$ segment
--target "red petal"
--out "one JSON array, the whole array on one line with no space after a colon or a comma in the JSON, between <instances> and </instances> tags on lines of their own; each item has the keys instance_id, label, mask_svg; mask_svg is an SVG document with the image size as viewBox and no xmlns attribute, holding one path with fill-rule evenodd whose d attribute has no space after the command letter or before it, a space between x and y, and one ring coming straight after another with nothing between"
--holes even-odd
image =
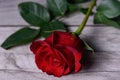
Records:
<instances>
[{"instance_id":1,"label":"red petal","mask_svg":"<svg viewBox=\"0 0 120 80\"><path fill-rule=\"evenodd\" d=\"M30 45L30 49L35 55L36 52L39 48L43 42L44 41L39 41L41 40L32 42L31 47Z\"/></svg>"},{"instance_id":2,"label":"red petal","mask_svg":"<svg viewBox=\"0 0 120 80\"><path fill-rule=\"evenodd\" d=\"M46 42L44 46L43 44L37 51L35 57L35 61L37 65L37 66L40 70L41 68L43 72L47 72L48 74L52 74L53 73L52 69L53 67L51 63L52 59L52 56L51 56L53 52L49 46L46 46Z\"/></svg>"},{"instance_id":3,"label":"red petal","mask_svg":"<svg viewBox=\"0 0 120 80\"><path fill-rule=\"evenodd\" d=\"M65 60L67 64L67 65L64 66L64 74L68 74L69 72L73 70L74 66L75 62L74 64L75 60L74 62L75 59L72 51L65 46L63 46L57 45L56 47L61 53L61 54L64 58L62 59L66 59Z\"/></svg>"},{"instance_id":4,"label":"red petal","mask_svg":"<svg viewBox=\"0 0 120 80\"><path fill-rule=\"evenodd\" d=\"M64 67L66 63L67 64L65 60L66 60L59 50L58 51L55 47L54 49L54 53L53 56L54 54L54 59L53 63L54 69L53 67L54 74L53 72L54 76L55 76L59 77L63 75L64 71Z\"/></svg>"},{"instance_id":5,"label":"red petal","mask_svg":"<svg viewBox=\"0 0 120 80\"><path fill-rule=\"evenodd\" d=\"M69 47L67 48L69 49L73 52L75 60L75 72L78 72L80 70L81 66L80 61L82 57L82 53L80 52L79 52L73 48Z\"/></svg>"},{"instance_id":6,"label":"red petal","mask_svg":"<svg viewBox=\"0 0 120 80\"><path fill-rule=\"evenodd\" d=\"M69 67L74 66L74 71L77 72L80 70L81 67L80 61L82 56L82 53L77 51L76 49L72 48L73 47L65 46L61 50L59 46L59 49L66 59L66 60L68 60L68 63L69 63ZM72 61L74 61L73 63ZM59 45L60 46L60 45ZM62 46L61 47L62 47Z\"/></svg>"},{"instance_id":7,"label":"red petal","mask_svg":"<svg viewBox=\"0 0 120 80\"><path fill-rule=\"evenodd\" d=\"M54 66L53 72L54 70L54 76L55 76L59 77L63 75L64 70L64 66Z\"/></svg>"},{"instance_id":8,"label":"red petal","mask_svg":"<svg viewBox=\"0 0 120 80\"><path fill-rule=\"evenodd\" d=\"M79 37L75 37L77 36L70 34L72 33L58 31L55 31L51 34L53 35L51 35L44 40L50 43L50 44L55 45L60 44L64 46L70 46L74 48L81 47L82 42Z\"/></svg>"}]
</instances>

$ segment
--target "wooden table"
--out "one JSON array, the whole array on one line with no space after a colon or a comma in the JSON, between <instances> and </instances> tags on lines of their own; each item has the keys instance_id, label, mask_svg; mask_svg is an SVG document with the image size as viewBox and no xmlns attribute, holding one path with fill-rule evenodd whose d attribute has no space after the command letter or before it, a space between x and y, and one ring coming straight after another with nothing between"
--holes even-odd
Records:
<instances>
[{"instance_id":1,"label":"wooden table","mask_svg":"<svg viewBox=\"0 0 120 80\"><path fill-rule=\"evenodd\" d=\"M0 48L0 80L119 80L120 78L120 30L117 29L109 26L101 25L94 25L92 21L93 19L93 17L91 16L81 36L80 37L89 43L95 50L95 55L93 55L89 53L84 54L84 65L82 71L61 77L62 78L58 78L51 76L47 75L39 70L37 68L34 62L34 55L30 52L29 47L29 45L22 46L13 48L9 50L5 50L2 48ZM20 2L27 1L31 1L29 0L0 0L0 44L11 34L13 33L19 29L27 25L28 25L21 17L19 14L17 6ZM84 15L79 12L76 13L71 16L63 19L61 20L65 22L65 23L69 25L69 29L72 31L74 31L80 23ZM43 5L45 5L45 0L30 0L33 1L38 2L42 4Z\"/></svg>"}]
</instances>

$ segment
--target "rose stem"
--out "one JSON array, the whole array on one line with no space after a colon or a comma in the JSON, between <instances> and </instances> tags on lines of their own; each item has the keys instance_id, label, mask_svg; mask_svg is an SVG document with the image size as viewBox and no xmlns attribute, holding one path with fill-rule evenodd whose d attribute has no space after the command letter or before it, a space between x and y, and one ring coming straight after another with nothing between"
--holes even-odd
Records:
<instances>
[{"instance_id":1,"label":"rose stem","mask_svg":"<svg viewBox=\"0 0 120 80\"><path fill-rule=\"evenodd\" d=\"M82 31L83 30L85 25L86 25L88 19L92 11L92 10L96 3L96 0L92 0L92 1L89 8L87 13L85 17L82 22L78 28L74 33L76 35L80 35Z\"/></svg>"}]
</instances>

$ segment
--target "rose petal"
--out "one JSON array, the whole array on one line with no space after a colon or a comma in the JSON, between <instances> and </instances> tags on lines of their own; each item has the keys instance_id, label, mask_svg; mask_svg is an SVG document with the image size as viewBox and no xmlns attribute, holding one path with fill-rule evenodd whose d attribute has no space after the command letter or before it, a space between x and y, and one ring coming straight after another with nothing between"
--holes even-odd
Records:
<instances>
[{"instance_id":1,"label":"rose petal","mask_svg":"<svg viewBox=\"0 0 120 80\"><path fill-rule=\"evenodd\" d=\"M80 52L79 52L73 48L69 47L66 48L70 49L73 53L75 58L75 72L78 72L80 70L81 66L80 61L82 57L82 53Z\"/></svg>"},{"instance_id":2,"label":"rose petal","mask_svg":"<svg viewBox=\"0 0 120 80\"><path fill-rule=\"evenodd\" d=\"M53 73L52 70L53 67L51 63L52 63L52 56L51 56L53 52L50 48L50 47L45 44L48 44L44 42L42 43L46 45L42 45L37 51L35 57L35 61L38 68L43 70L43 72L47 72L48 74L52 74Z\"/></svg>"},{"instance_id":3,"label":"rose petal","mask_svg":"<svg viewBox=\"0 0 120 80\"><path fill-rule=\"evenodd\" d=\"M64 68L64 75L68 74L70 71L70 69L67 64Z\"/></svg>"},{"instance_id":4,"label":"rose petal","mask_svg":"<svg viewBox=\"0 0 120 80\"><path fill-rule=\"evenodd\" d=\"M82 56L82 53L77 51L76 49L73 48L68 46L65 46L64 47L62 45L57 45L57 48L59 46L59 50L63 52L61 52L65 56L66 60L68 60L69 63L72 62L71 65L73 65L74 66L74 70L75 72L78 72L80 69L81 67L80 61ZM62 49L60 49L60 46L62 47ZM73 60L74 62L72 62ZM71 54L72 54L72 55ZM71 56L70 56L71 55ZM69 67L70 67L70 66Z\"/></svg>"},{"instance_id":5,"label":"rose petal","mask_svg":"<svg viewBox=\"0 0 120 80\"><path fill-rule=\"evenodd\" d=\"M55 76L59 77L63 75L64 70L64 66L54 66L53 72L54 70L54 76Z\"/></svg>"},{"instance_id":6,"label":"rose petal","mask_svg":"<svg viewBox=\"0 0 120 80\"><path fill-rule=\"evenodd\" d=\"M64 72L65 70L64 74L68 74L69 72L73 70L75 62L74 60L75 60L74 56L72 51L65 46L60 45L56 45L58 46L54 46L61 52L61 54L64 58L67 64L64 68L65 69Z\"/></svg>"},{"instance_id":7,"label":"rose petal","mask_svg":"<svg viewBox=\"0 0 120 80\"><path fill-rule=\"evenodd\" d=\"M55 47L54 49L54 59L53 63L54 69L53 67L54 75L58 77L59 77L63 75L64 71L64 67L66 63L66 61L64 60L66 60L59 50L58 51Z\"/></svg>"},{"instance_id":8,"label":"rose petal","mask_svg":"<svg viewBox=\"0 0 120 80\"><path fill-rule=\"evenodd\" d=\"M63 75L64 70L65 62L62 56L60 55L62 54L55 49L51 49L53 48L49 46L44 46L44 45L40 48L39 48L36 54L35 60L36 58L36 63L39 69L42 69L42 71L48 73L49 74L53 74L55 76L59 77ZM51 56L48 56L49 55Z\"/></svg>"},{"instance_id":9,"label":"rose petal","mask_svg":"<svg viewBox=\"0 0 120 80\"><path fill-rule=\"evenodd\" d=\"M35 55L36 52L43 42L44 41L39 41L41 40L32 42L31 47L30 45L30 49Z\"/></svg>"},{"instance_id":10,"label":"rose petal","mask_svg":"<svg viewBox=\"0 0 120 80\"><path fill-rule=\"evenodd\" d=\"M53 45L54 43L54 45L59 44L63 45L64 46L70 46L76 48L77 47L81 47L80 44L81 46L81 41L78 36L77 38L76 36L71 34L72 33L58 31L55 31L51 34L53 35L51 35L44 40L47 42L48 42Z\"/></svg>"}]
</instances>

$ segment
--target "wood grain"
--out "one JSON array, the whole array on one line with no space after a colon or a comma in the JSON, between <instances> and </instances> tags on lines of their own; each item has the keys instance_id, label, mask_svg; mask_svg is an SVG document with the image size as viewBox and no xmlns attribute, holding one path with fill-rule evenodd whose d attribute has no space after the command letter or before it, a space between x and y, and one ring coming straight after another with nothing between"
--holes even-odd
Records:
<instances>
[{"instance_id":1,"label":"wood grain","mask_svg":"<svg viewBox=\"0 0 120 80\"><path fill-rule=\"evenodd\" d=\"M119 42L120 38L119 34L120 36L120 30L117 29L112 27L102 26L97 26L99 27L95 26L91 27L93 26L86 26L84 30L83 31L82 35L80 37L84 40L88 42L95 50L96 51L120 51L119 46L120 48L120 44ZM10 35L22 27L0 27L0 35L1 33L0 40L1 38L0 43L1 45L3 41ZM14 52L17 53L15 52L22 53L18 51L20 50L20 51L22 50L28 53L29 52L28 47L29 49L28 45L26 49L25 47L27 46L25 46L21 47L20 48L18 47L14 48L9 51L3 50L5 49L1 49L0 53L1 52L9 52L7 53L12 52ZM69 28L70 31L75 31L77 27L76 26L72 26L70 27Z\"/></svg>"},{"instance_id":2,"label":"wood grain","mask_svg":"<svg viewBox=\"0 0 120 80\"><path fill-rule=\"evenodd\" d=\"M88 54L84 56L84 61L82 61L83 66L82 71L79 72L83 72L85 73L89 72L109 72L113 71L120 72L120 65L119 67L120 59L119 61L120 57L120 52L95 52L95 55L93 55L89 52L90 53L86 53ZM36 72L40 72L42 71L38 70L36 66L34 61L34 57L33 53L26 53L22 54L12 53L0 53L0 65L1 63L0 68L0 70L16 70Z\"/></svg>"},{"instance_id":3,"label":"wood grain","mask_svg":"<svg viewBox=\"0 0 120 80\"><path fill-rule=\"evenodd\" d=\"M52 77L54 76L49 76L44 73L36 72L32 72L18 71L7 71L7 73L4 69L3 71L0 71L1 80L9 80L7 79L16 80L97 80L95 79L100 80L118 80L120 77L119 78L120 73L118 72L97 72L93 73L95 72L82 73L72 74L64 76L60 78Z\"/></svg>"},{"instance_id":4,"label":"wood grain","mask_svg":"<svg viewBox=\"0 0 120 80\"><path fill-rule=\"evenodd\" d=\"M120 57L120 52L119 48L120 44L119 45L120 36L119 38L120 32L118 29L117 29L110 27L101 26L97 27L93 26L86 26L81 37L82 38L90 43L93 48L95 48L96 52L96 54L91 56L93 56L92 58L87 52L87 56L89 57L85 57L85 65L83 69L83 72L96 71L96 72L103 71L120 71L120 65L119 67ZM34 71L38 71L36 67L35 68L34 59L34 55L30 52L29 48L29 44L24 46L18 47L16 47L9 50L5 50L1 48L0 49L0 56L2 57L1 61L2 67L1 65L1 69L19 69ZM21 28L22 27L0 27L0 34L3 34L0 37L1 39L0 43L2 43L5 39L6 38L12 33ZM69 31L73 31L78 27L74 26L72 26L68 28L71 30ZM88 69L85 68L90 66L91 67L92 65L92 68ZM3 60L5 61L4 63L2 62ZM28 61L29 62L24 62L24 61ZM13 60L9 60L9 58L11 59ZM5 65L8 64L9 62L9 65ZM8 66L11 65L10 67ZM8 67L3 67L6 66ZM20 56L20 60L19 58ZM104 35L105 34L107 35Z\"/></svg>"},{"instance_id":5,"label":"wood grain","mask_svg":"<svg viewBox=\"0 0 120 80\"><path fill-rule=\"evenodd\" d=\"M96 50L95 55L93 55L90 53L85 53L82 61L83 67L81 72L73 75L74 74L69 75L59 79L60 80L68 79L75 80L71 77L74 76L76 80L80 78L85 79L85 80L88 79L87 76L93 80L97 78L101 78L101 80L109 79L109 77L105 77L107 76L111 76L111 78L116 79L114 74L120 74L120 64L119 66L120 60L120 52L119 45L120 47L119 41L120 39L119 34L120 36L120 32L119 30L112 27L105 26L101 25L97 26L86 26L81 36L80 37L88 42ZM45 78L46 74L43 73L39 70L37 68L34 61L34 55L30 52L29 48L29 44L27 44L27 45L19 47L16 47L9 50L5 50L1 48L0 49L0 71L0 75L6 74L8 76L7 78L3 77L1 79L13 78L16 79L19 75L21 80L23 75L30 76L27 74L34 74L39 77L36 78L42 79L41 75L43 76L43 79L48 80L48 78ZM8 36L24 26L19 26L13 27L11 26L3 27L1 25L0 30L0 35L1 33L0 40L0 45ZM71 31L76 31L74 30L78 27L76 26L70 26L69 29ZM15 74L15 76L14 77L10 74ZM54 80L54 77L52 77L51 80ZM30 79L28 78L23 78L23 80L26 79ZM106 76L102 76L105 75L107 75ZM39 72L40 74L38 74ZM119 77L118 75L117 77ZM33 78L32 76L31 78Z\"/></svg>"}]
</instances>

